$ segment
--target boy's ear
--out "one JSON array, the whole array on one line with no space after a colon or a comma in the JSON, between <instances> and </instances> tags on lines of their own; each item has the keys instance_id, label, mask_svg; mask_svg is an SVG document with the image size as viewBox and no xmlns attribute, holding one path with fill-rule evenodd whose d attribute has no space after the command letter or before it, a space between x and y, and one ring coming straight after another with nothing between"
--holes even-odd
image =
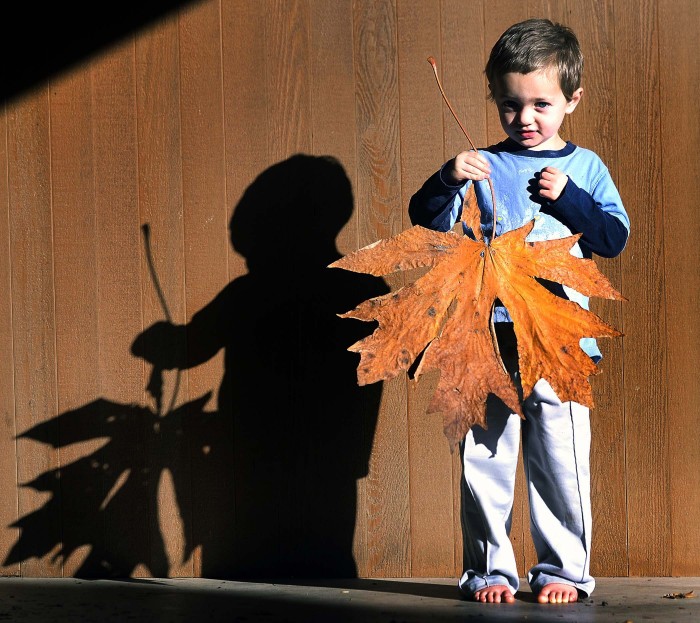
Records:
<instances>
[{"instance_id":1,"label":"boy's ear","mask_svg":"<svg viewBox=\"0 0 700 623\"><path fill-rule=\"evenodd\" d=\"M565 110L566 114L571 114L575 109L581 99L583 92L583 88L579 87L572 95L572 98L567 103Z\"/></svg>"}]
</instances>

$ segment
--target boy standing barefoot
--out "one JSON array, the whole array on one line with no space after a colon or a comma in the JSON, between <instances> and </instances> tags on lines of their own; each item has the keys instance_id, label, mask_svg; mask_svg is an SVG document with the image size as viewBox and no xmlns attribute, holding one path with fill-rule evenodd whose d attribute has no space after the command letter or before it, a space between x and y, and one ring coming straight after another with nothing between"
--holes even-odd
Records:
<instances>
[{"instance_id":1,"label":"boy standing barefoot","mask_svg":"<svg viewBox=\"0 0 700 623\"><path fill-rule=\"evenodd\" d=\"M583 257L614 257L624 249L629 233L629 220L608 170L597 155L561 138L559 132L566 115L573 113L582 96L581 79L583 60L578 41L571 29L544 19L533 19L510 26L493 47L486 69L491 96L497 107L506 140L477 152L464 150L435 173L410 200L409 213L414 224L448 232L459 219L466 188L473 183L482 214L481 229L487 239L536 220L528 240L548 240L583 234L571 253ZM509 536L517 462L521 438L530 506L531 530L539 562L528 572L528 581L540 603L567 603L592 592L595 582L589 571L591 540L590 477L589 468L590 429L588 408L574 402L561 402L547 381L540 379L529 396L523 396L524 421L498 401L488 402L487 430L475 425L461 444L463 465L462 508L466 568L458 584L465 596L484 603L512 602L520 581ZM500 353L519 390L517 346L510 316L504 307L493 310ZM588 307L588 298L558 284L548 284L554 293ZM581 348L597 362L601 356L593 338L583 338ZM493 233L493 209L487 177L494 182L498 219Z\"/></svg>"}]
</instances>

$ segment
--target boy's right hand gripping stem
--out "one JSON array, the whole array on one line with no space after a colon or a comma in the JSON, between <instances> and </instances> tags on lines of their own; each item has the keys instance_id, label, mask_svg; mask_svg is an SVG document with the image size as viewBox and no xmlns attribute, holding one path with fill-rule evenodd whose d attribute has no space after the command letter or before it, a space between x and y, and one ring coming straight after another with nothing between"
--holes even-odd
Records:
<instances>
[{"instance_id":1,"label":"boy's right hand gripping stem","mask_svg":"<svg viewBox=\"0 0 700 623\"><path fill-rule=\"evenodd\" d=\"M453 160L450 173L454 181L458 183L464 182L468 180L475 181L481 181L489 178L491 172L489 163L483 155L473 150L460 152Z\"/></svg>"}]
</instances>

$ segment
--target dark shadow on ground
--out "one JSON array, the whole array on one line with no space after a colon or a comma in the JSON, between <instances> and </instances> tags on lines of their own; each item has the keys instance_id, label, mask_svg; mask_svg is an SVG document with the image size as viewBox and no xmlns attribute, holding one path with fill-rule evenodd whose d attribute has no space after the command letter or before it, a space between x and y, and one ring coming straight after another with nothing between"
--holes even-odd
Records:
<instances>
[{"instance_id":1,"label":"dark shadow on ground","mask_svg":"<svg viewBox=\"0 0 700 623\"><path fill-rule=\"evenodd\" d=\"M474 621L536 623L616 623L634 620L693 622L698 620L700 605L697 599L675 600L662 598L667 592L697 590L699 578L601 578L594 596L573 604L543 605L532 602L527 590L518 593L515 604L482 604L454 598L454 580L354 580L263 583L196 579L166 580L100 580L0 578L0 619L21 623L68 622L133 623L211 621L247 623L409 623Z\"/></svg>"},{"instance_id":2,"label":"dark shadow on ground","mask_svg":"<svg viewBox=\"0 0 700 623\"><path fill-rule=\"evenodd\" d=\"M336 588L343 590L365 591L401 595L409 595L417 597L463 601L458 588L456 579L450 584L404 580L358 578L354 579L321 579L297 580L284 578L274 582L282 584L299 587L305 586L310 587Z\"/></svg>"}]
</instances>

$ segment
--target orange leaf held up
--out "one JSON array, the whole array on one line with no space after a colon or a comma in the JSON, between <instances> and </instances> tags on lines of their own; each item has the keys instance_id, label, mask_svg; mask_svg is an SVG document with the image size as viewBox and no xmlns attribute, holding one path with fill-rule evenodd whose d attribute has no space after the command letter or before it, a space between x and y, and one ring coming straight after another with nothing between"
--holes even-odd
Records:
<instances>
[{"instance_id":1,"label":"orange leaf held up","mask_svg":"<svg viewBox=\"0 0 700 623\"><path fill-rule=\"evenodd\" d=\"M591 260L575 257L569 252L581 235L551 241L527 242L535 221L487 241L480 236L479 211L472 184L464 201L462 219L477 236L476 240L456 231L436 232L417 225L391 238L381 240L348 255L329 266L379 276L421 267L430 269L416 281L396 291L367 301L341 316L379 323L374 333L351 346L349 350L360 353L357 382L361 385L390 379L419 362L415 376L436 368L441 375L428 412L443 412L444 430L452 449L474 424L486 427L486 402L490 393L501 399L514 413L522 414L519 394L501 360L492 323L493 308L500 300L511 315L516 336L523 398L527 398L538 379L546 379L562 401L574 401L593 407L592 391L587 377L599 373L598 367L580 347L579 339L621 336L620 332L575 302L554 295L536 280L543 279L563 284L587 296L624 300Z\"/></svg>"},{"instance_id":2,"label":"orange leaf held up","mask_svg":"<svg viewBox=\"0 0 700 623\"><path fill-rule=\"evenodd\" d=\"M525 241L535 222L531 223L493 239L490 244L451 232L437 232L418 226L347 255L330 266L379 276L419 267L431 267L428 272L411 284L396 291L367 301L342 316L379 323L373 334L351 346L350 350L361 354L357 378L360 385L390 379L409 369L423 352L415 377L433 368L440 370L440 379L428 412L443 412L445 433L452 446L460 441L473 424L485 425L487 395L496 394L513 412L522 415L518 393L499 356L491 321L493 308L498 298L510 312L517 340L523 397L528 397L539 378L547 379L562 401L572 400L593 407L592 391L587 378L599 369L578 344L581 337L614 337L622 334L577 303L556 296L539 283L535 277L558 282L586 295L620 300L624 299L597 268L593 260L577 258L568 252L580 236L541 242Z\"/></svg>"}]
</instances>

